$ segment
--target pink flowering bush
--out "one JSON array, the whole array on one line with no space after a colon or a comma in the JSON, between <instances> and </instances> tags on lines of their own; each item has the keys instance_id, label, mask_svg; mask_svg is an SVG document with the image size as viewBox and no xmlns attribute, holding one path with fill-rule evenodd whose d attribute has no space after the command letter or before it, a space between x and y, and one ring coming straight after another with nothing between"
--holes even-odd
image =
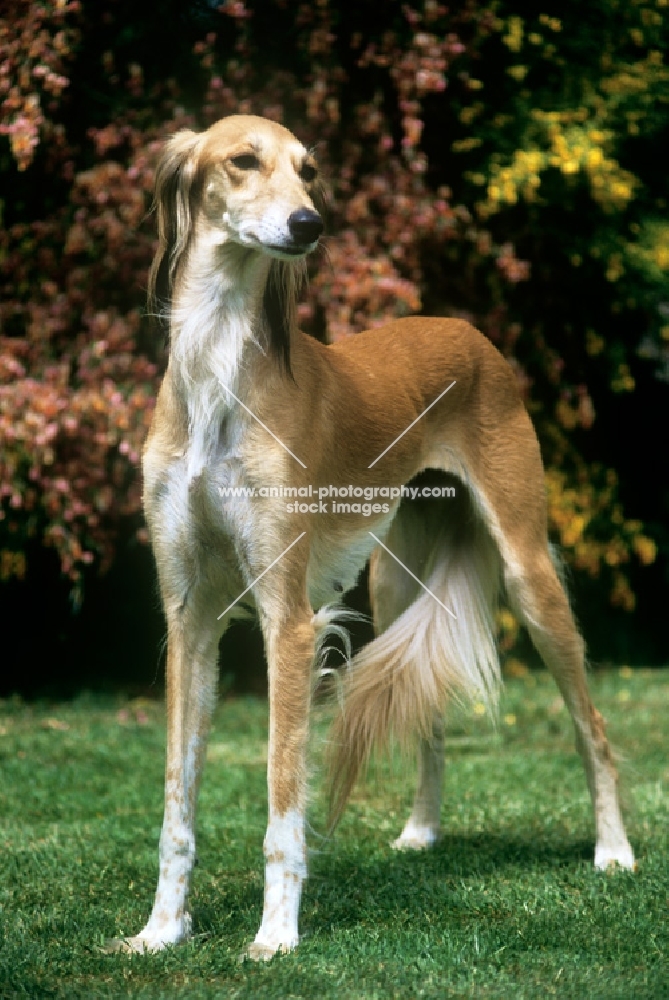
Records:
<instances>
[{"instance_id":1,"label":"pink flowering bush","mask_svg":"<svg viewBox=\"0 0 669 1000\"><path fill-rule=\"evenodd\" d=\"M537 322L524 323L517 290L533 288L532 242L511 209L520 198L535 199L551 156L571 156L572 145L528 154L494 142L512 128L497 108L502 92L482 94L481 76L513 70L528 32L493 6L467 3L453 10L433 0L343 7L333 1L228 0L219 7L152 3L123 8L84 0L0 4L0 133L9 140L0 160L0 172L21 197L6 202L6 223L0 237L0 577L22 576L29 539L54 547L76 590L87 566L109 567L120 537L142 536L139 461L165 356L165 348L144 312L146 276L156 242L150 208L155 165L165 136L182 127L201 128L230 113L251 112L282 121L317 151L329 190L324 251L310 260L311 282L300 312L303 328L322 339L336 340L395 317L423 310L466 317L476 322L512 360L521 389L537 416L549 465L549 498L552 526L577 565L595 576L606 566L612 598L628 608L634 600L623 567L632 557L649 564L656 554L639 521L625 520L616 497L615 471L592 474L575 441L594 424L595 410L581 359L573 365ZM603 189L592 187L602 212L621 212L637 188L615 161L605 138L591 140L604 156L585 148L574 161L591 179L604 172L619 193L608 203ZM578 141L569 121L559 120L565 143ZM530 97L516 132L520 137L533 114Z\"/></svg>"}]
</instances>

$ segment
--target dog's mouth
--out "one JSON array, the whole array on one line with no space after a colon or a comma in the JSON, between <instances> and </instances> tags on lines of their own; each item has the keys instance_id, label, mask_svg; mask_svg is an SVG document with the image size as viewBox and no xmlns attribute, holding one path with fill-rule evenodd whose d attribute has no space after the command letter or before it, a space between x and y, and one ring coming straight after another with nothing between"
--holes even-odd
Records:
<instances>
[{"instance_id":1,"label":"dog's mouth","mask_svg":"<svg viewBox=\"0 0 669 1000\"><path fill-rule=\"evenodd\" d=\"M289 245L277 245L267 244L267 249L275 253L283 254L296 257L305 255L315 249L318 242L317 240L311 243L302 245L297 245L293 244Z\"/></svg>"},{"instance_id":2,"label":"dog's mouth","mask_svg":"<svg viewBox=\"0 0 669 1000\"><path fill-rule=\"evenodd\" d=\"M243 241L243 245L252 247L264 253L279 259L297 259L306 256L315 250L319 243L318 238L310 242L298 242L294 240L288 241L284 243L270 243L263 240L254 234L249 236Z\"/></svg>"}]
</instances>

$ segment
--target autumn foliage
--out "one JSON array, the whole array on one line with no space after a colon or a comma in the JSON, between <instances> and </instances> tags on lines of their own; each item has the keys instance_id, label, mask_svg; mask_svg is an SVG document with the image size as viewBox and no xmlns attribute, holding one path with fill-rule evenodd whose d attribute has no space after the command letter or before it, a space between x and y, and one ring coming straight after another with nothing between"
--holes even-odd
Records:
<instances>
[{"instance_id":1,"label":"autumn foliage","mask_svg":"<svg viewBox=\"0 0 669 1000\"><path fill-rule=\"evenodd\" d=\"M145 280L155 241L150 205L154 168L164 137L180 127L202 128L225 114L248 111L281 120L317 151L330 189L325 253L311 263L311 284L299 314L304 328L320 338L338 339L396 316L423 310L471 318L511 359L540 433L547 461L551 526L573 566L599 580L614 603L629 609L635 604L627 568L655 561L656 541L621 505L615 462L595 464L591 432L613 395L635 393L634 367L642 362L659 377L669 363L668 228L662 217L664 176L647 157L648 135L666 135L668 116L662 0L628 4L599 0L599 14L584 34L577 6L539 12L534 5L470 2L451 10L433 0L343 5L327 0L307 3L270 0L211 4L72 0L0 3L0 120L4 223L0 235L0 577L22 576L29 540L53 547L78 593L88 567L109 567L120 538L141 532L139 460L164 359L164 347L144 313Z\"/></svg>"}]
</instances>

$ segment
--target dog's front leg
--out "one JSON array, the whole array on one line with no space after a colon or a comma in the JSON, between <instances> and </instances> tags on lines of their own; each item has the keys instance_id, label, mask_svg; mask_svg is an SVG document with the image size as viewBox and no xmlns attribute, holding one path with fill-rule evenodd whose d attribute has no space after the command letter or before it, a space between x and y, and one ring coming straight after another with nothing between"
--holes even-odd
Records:
<instances>
[{"instance_id":1,"label":"dog's front leg","mask_svg":"<svg viewBox=\"0 0 669 1000\"><path fill-rule=\"evenodd\" d=\"M138 935L112 942L110 949L136 952L156 951L189 937L191 921L187 906L191 874L195 859L195 812L197 792L206 750L206 741L216 696L217 678L217 646L221 631L213 615L195 614L192 604L171 612L168 608L167 691L167 747L164 816L159 848L160 872L153 908L146 925Z\"/></svg>"},{"instance_id":2,"label":"dog's front leg","mask_svg":"<svg viewBox=\"0 0 669 1000\"><path fill-rule=\"evenodd\" d=\"M291 610L281 622L268 620L263 627L268 661L270 706L268 764L268 796L269 818L264 844L265 866L265 884L263 918L259 931L247 954L252 959L267 960L277 952L290 950L298 944L298 916L302 884L307 872L305 831L306 779L306 758L315 640L311 609Z\"/></svg>"}]
</instances>

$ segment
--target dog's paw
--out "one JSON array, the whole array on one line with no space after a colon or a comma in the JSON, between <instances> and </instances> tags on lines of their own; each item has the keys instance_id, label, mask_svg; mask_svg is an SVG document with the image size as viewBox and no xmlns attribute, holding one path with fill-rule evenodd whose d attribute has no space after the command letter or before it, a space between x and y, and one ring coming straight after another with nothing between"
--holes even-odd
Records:
<instances>
[{"instance_id":1,"label":"dog's paw","mask_svg":"<svg viewBox=\"0 0 669 1000\"><path fill-rule=\"evenodd\" d=\"M631 845L627 841L616 846L600 845L596 847L594 864L596 869L604 871L611 870L618 868L634 871L638 870L638 866L635 860Z\"/></svg>"},{"instance_id":2,"label":"dog's paw","mask_svg":"<svg viewBox=\"0 0 669 1000\"><path fill-rule=\"evenodd\" d=\"M137 935L133 937L109 939L101 948L102 953L109 955L116 954L142 954L156 952L165 947L165 944L161 942L152 942L140 935Z\"/></svg>"},{"instance_id":3,"label":"dog's paw","mask_svg":"<svg viewBox=\"0 0 669 1000\"><path fill-rule=\"evenodd\" d=\"M250 944L240 958L242 962L248 960L258 962L269 962L276 954L288 953L294 950L297 945L297 941L293 943L283 943L275 945L256 940Z\"/></svg>"},{"instance_id":4,"label":"dog's paw","mask_svg":"<svg viewBox=\"0 0 669 1000\"><path fill-rule=\"evenodd\" d=\"M432 825L420 825L415 823L410 819L407 823L402 833L391 845L394 850L424 850L434 845L441 837L441 833L439 828Z\"/></svg>"},{"instance_id":5,"label":"dog's paw","mask_svg":"<svg viewBox=\"0 0 669 1000\"><path fill-rule=\"evenodd\" d=\"M151 918L146 926L138 935L125 938L119 938L108 940L102 949L104 954L143 954L159 952L165 948L180 943L188 938L191 932L191 919L189 914L184 914L178 918L171 920Z\"/></svg>"}]
</instances>

